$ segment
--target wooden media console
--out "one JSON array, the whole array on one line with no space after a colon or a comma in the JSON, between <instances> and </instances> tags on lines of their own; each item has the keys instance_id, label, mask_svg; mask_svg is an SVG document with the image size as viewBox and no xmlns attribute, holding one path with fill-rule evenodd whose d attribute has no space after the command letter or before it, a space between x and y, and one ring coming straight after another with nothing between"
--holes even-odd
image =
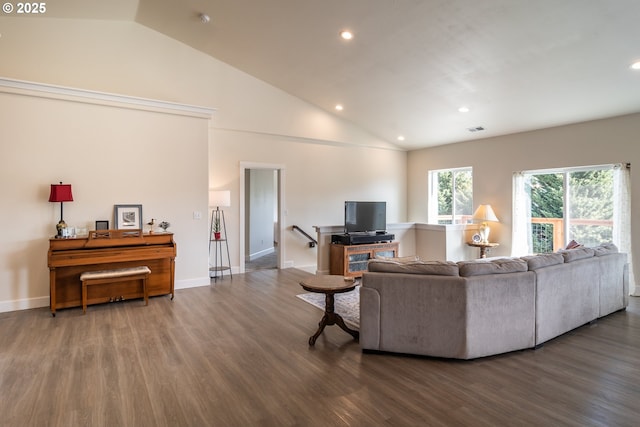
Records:
<instances>
[{"instance_id":1,"label":"wooden media console","mask_svg":"<svg viewBox=\"0 0 640 427\"><path fill-rule=\"evenodd\" d=\"M399 242L385 242L383 243L378 243L355 245L346 245L334 243L330 244L330 275L341 275L345 277L361 277L363 272L367 270L368 261L378 256L393 257L398 257Z\"/></svg>"}]
</instances>

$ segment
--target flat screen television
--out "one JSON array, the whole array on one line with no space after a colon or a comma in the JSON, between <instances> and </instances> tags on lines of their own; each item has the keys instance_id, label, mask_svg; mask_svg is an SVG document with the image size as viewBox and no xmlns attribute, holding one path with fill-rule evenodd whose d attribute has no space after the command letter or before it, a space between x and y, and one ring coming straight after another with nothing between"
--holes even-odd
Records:
<instances>
[{"instance_id":1,"label":"flat screen television","mask_svg":"<svg viewBox=\"0 0 640 427\"><path fill-rule=\"evenodd\" d=\"M358 233L384 233L386 230L386 202L350 201L345 201L345 219L344 223L345 229L345 233L349 234Z\"/></svg>"}]
</instances>

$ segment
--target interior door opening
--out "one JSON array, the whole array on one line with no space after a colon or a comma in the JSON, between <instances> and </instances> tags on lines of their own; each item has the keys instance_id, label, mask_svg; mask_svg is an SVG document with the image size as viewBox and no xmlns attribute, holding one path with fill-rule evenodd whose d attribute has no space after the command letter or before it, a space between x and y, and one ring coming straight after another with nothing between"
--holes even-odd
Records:
<instances>
[{"instance_id":1,"label":"interior door opening","mask_svg":"<svg viewBox=\"0 0 640 427\"><path fill-rule=\"evenodd\" d=\"M245 169L245 176L245 255L245 271L250 271L262 269L277 269L277 256L276 249L277 245L276 228L278 222L277 209L277 170L271 169Z\"/></svg>"},{"instance_id":2,"label":"interior door opening","mask_svg":"<svg viewBox=\"0 0 640 427\"><path fill-rule=\"evenodd\" d=\"M275 165L245 164L241 169L241 236L240 271L245 272L266 269L273 269L282 268L281 263L283 250L282 243L282 226L281 222L282 202L282 189L283 171L281 167Z\"/></svg>"}]
</instances>

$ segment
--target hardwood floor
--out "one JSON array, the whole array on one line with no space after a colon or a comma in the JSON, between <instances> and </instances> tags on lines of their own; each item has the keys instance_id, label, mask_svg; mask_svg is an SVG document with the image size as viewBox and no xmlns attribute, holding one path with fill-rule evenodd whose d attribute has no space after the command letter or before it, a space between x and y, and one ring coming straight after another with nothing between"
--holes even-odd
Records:
<instances>
[{"instance_id":1,"label":"hardwood floor","mask_svg":"<svg viewBox=\"0 0 640 427\"><path fill-rule=\"evenodd\" d=\"M277 269L277 256L276 252L274 252L249 261L245 261L245 272L251 272L256 270L267 269Z\"/></svg>"},{"instance_id":2,"label":"hardwood floor","mask_svg":"<svg viewBox=\"0 0 640 427\"><path fill-rule=\"evenodd\" d=\"M471 361L455 361L384 354L363 354L350 336L335 326L328 327L312 349L307 343L323 313L294 296L303 292L297 282L310 273L292 269L258 271L219 280L209 287L178 290L173 301L166 297L151 298L147 307L139 300L89 307L84 317L81 309L60 310L54 319L46 308L0 314L0 426L578 426L640 426L640 300L632 298L630 307L551 341L538 350L528 350Z\"/></svg>"}]
</instances>

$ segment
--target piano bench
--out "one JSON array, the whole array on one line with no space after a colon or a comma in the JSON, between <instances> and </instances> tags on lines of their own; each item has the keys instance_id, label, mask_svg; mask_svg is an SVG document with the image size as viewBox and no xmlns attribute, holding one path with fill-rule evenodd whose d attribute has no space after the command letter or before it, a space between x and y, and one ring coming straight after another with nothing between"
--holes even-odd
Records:
<instances>
[{"instance_id":1,"label":"piano bench","mask_svg":"<svg viewBox=\"0 0 640 427\"><path fill-rule=\"evenodd\" d=\"M151 270L146 266L137 267L96 271L91 271L82 273L80 279L82 283L82 300L83 314L86 313L87 301L87 288L88 286L134 280L141 280L143 285L143 289L145 305L148 305L148 290L147 283Z\"/></svg>"}]
</instances>

